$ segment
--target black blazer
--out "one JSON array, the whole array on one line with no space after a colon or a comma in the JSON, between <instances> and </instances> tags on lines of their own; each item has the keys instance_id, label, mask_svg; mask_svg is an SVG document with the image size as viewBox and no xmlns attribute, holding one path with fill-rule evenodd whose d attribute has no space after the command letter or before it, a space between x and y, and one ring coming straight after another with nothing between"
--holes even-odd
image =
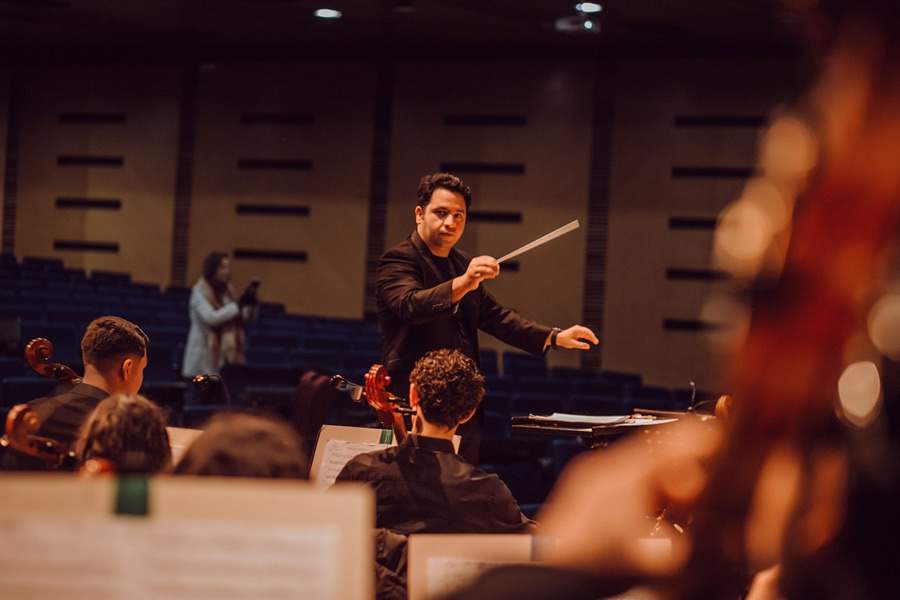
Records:
<instances>
[{"instance_id":1,"label":"black blazer","mask_svg":"<svg viewBox=\"0 0 900 600\"><path fill-rule=\"evenodd\" d=\"M541 354L550 328L524 318L498 303L483 285L464 296L456 308L451 303L452 281L446 280L434 262L432 253L414 231L409 238L389 250L381 257L376 272L376 296L379 325L384 336L383 355L384 363L393 380L392 389L399 395L406 396L408 392L408 375L417 360L429 351L444 348L465 350L462 335L454 312L461 311L462 328L474 351L472 358L480 368L477 331L482 330L517 348L536 354ZM470 260L469 256L454 248L448 256L454 271L459 274L464 273Z\"/></svg>"}]
</instances>

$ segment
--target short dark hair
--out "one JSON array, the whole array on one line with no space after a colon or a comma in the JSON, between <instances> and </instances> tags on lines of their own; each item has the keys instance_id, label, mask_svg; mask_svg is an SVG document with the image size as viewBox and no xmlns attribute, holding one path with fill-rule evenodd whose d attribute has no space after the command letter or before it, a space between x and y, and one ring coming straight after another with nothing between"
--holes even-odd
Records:
<instances>
[{"instance_id":1,"label":"short dark hair","mask_svg":"<svg viewBox=\"0 0 900 600\"><path fill-rule=\"evenodd\" d=\"M100 402L84 423L75 445L76 456L82 463L93 458L106 459L112 463L116 473L155 473L171 468L172 454L163 411L151 401L140 395L115 394Z\"/></svg>"},{"instance_id":2,"label":"short dark hair","mask_svg":"<svg viewBox=\"0 0 900 600\"><path fill-rule=\"evenodd\" d=\"M463 195L467 211L470 208L472 196L470 188L457 176L453 174L444 172L437 172L423 177L420 181L417 191L417 205L424 209L430 201L435 190L440 188Z\"/></svg>"},{"instance_id":3,"label":"short dark hair","mask_svg":"<svg viewBox=\"0 0 900 600\"><path fill-rule=\"evenodd\" d=\"M122 318L113 316L102 316L91 322L87 327L81 342L81 349L84 362L94 366L102 373L107 373L116 368L127 357L142 357L146 355L149 345L149 340L146 334L136 325Z\"/></svg>"},{"instance_id":4,"label":"short dark hair","mask_svg":"<svg viewBox=\"0 0 900 600\"><path fill-rule=\"evenodd\" d=\"M410 382L415 386L425 419L432 424L439 424L449 428L455 427L479 405L484 393L484 378L476 366L473 360L457 350L442 349L429 352L417 361L410 375Z\"/></svg>"},{"instance_id":5,"label":"short dark hair","mask_svg":"<svg viewBox=\"0 0 900 600\"><path fill-rule=\"evenodd\" d=\"M192 475L306 479L308 472L308 463L300 439L291 427L284 423L270 419L246 414L222 414L212 418L204 428L204 432L192 443L174 469L175 474Z\"/></svg>"}]
</instances>

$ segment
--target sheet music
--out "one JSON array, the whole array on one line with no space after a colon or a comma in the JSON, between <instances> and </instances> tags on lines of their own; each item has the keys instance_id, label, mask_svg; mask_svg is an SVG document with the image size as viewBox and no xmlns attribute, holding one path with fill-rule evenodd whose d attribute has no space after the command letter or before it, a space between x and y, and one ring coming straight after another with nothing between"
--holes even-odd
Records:
<instances>
[{"instance_id":1,"label":"sheet music","mask_svg":"<svg viewBox=\"0 0 900 600\"><path fill-rule=\"evenodd\" d=\"M258 523L210 522L124 517L98 518L94 517L19 518L0 517L0 579L5 597L27 600L49 598L71 600L92 600L161 599L186 600L327 598L337 600L339 587L337 529L325 527L262 526Z\"/></svg>"},{"instance_id":2,"label":"sheet music","mask_svg":"<svg viewBox=\"0 0 900 600\"><path fill-rule=\"evenodd\" d=\"M553 413L549 415L536 415L530 414L528 419L536 421L551 421L576 424L581 423L595 425L612 425L624 423L629 419L629 415L609 415L607 416L583 415L564 413Z\"/></svg>"},{"instance_id":3,"label":"sheet music","mask_svg":"<svg viewBox=\"0 0 900 600\"><path fill-rule=\"evenodd\" d=\"M323 457L316 484L322 487L329 487L334 484L337 477L345 465L353 458L360 454L383 449L388 447L392 444L373 442L361 442L332 439L326 443Z\"/></svg>"},{"instance_id":4,"label":"sheet music","mask_svg":"<svg viewBox=\"0 0 900 600\"><path fill-rule=\"evenodd\" d=\"M460 559L448 557L430 557L427 561L427 591L428 597L438 597L454 592L466 586L484 572L501 565L517 564L506 562L502 563Z\"/></svg>"}]
</instances>

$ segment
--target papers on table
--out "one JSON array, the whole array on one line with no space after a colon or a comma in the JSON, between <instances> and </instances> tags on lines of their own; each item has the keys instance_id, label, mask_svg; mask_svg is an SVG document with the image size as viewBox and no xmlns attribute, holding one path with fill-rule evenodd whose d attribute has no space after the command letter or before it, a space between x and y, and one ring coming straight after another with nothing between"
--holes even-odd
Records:
<instances>
[{"instance_id":1,"label":"papers on table","mask_svg":"<svg viewBox=\"0 0 900 600\"><path fill-rule=\"evenodd\" d=\"M553 413L549 415L535 415L531 414L527 417L530 422L589 426L639 426L656 425L675 422L676 418L659 419L652 416L646 416L638 414L630 415L610 415L604 416L571 414L565 413Z\"/></svg>"}]
</instances>

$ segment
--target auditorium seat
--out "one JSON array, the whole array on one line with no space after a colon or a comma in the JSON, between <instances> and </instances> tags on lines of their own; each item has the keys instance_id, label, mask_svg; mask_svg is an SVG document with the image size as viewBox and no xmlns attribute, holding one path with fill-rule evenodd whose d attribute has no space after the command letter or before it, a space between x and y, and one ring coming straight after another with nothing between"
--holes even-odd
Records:
<instances>
[{"instance_id":1,"label":"auditorium seat","mask_svg":"<svg viewBox=\"0 0 900 600\"><path fill-rule=\"evenodd\" d=\"M562 396L552 394L529 393L518 392L511 395L511 410L513 415L542 414L549 414L562 411L564 404Z\"/></svg>"},{"instance_id":2,"label":"auditorium seat","mask_svg":"<svg viewBox=\"0 0 900 600\"><path fill-rule=\"evenodd\" d=\"M141 389L140 393L163 408L166 414L168 425L177 426L183 422L183 414L186 402L186 397L188 386L184 381L154 381L145 379Z\"/></svg>"},{"instance_id":3,"label":"auditorium seat","mask_svg":"<svg viewBox=\"0 0 900 600\"><path fill-rule=\"evenodd\" d=\"M508 351L503 353L503 375L519 377L526 376L542 376L547 374L546 360L544 356L537 356L529 354Z\"/></svg>"},{"instance_id":4,"label":"auditorium seat","mask_svg":"<svg viewBox=\"0 0 900 600\"><path fill-rule=\"evenodd\" d=\"M494 350L480 350L479 357L481 365L481 372L486 376L496 376L499 374L498 365L498 353Z\"/></svg>"},{"instance_id":5,"label":"auditorium seat","mask_svg":"<svg viewBox=\"0 0 900 600\"><path fill-rule=\"evenodd\" d=\"M49 339L54 345L53 361L69 364L80 362L81 358L80 347L81 336L77 334L75 328L70 325L40 321L27 321L23 320L21 328L22 343L23 347L32 339L39 337Z\"/></svg>"},{"instance_id":6,"label":"auditorium seat","mask_svg":"<svg viewBox=\"0 0 900 600\"><path fill-rule=\"evenodd\" d=\"M15 405L30 401L48 394L59 384L56 380L36 376L16 377L5 377L0 384L0 402L5 408L9 408Z\"/></svg>"},{"instance_id":7,"label":"auditorium seat","mask_svg":"<svg viewBox=\"0 0 900 600\"><path fill-rule=\"evenodd\" d=\"M624 398L617 395L599 394L573 394L566 404L566 412L577 414L594 415L623 415L630 414L631 410L629 402Z\"/></svg>"}]
</instances>

